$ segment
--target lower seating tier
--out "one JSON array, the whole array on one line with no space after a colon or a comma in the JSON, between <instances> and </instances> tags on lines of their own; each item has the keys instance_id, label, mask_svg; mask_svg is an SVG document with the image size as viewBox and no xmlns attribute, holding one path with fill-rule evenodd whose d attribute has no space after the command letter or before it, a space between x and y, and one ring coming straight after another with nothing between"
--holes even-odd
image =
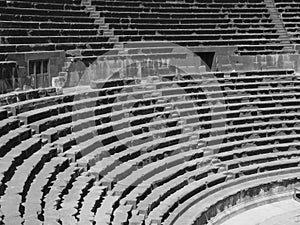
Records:
<instances>
[{"instance_id":1,"label":"lower seating tier","mask_svg":"<svg viewBox=\"0 0 300 225\"><path fill-rule=\"evenodd\" d=\"M221 207L218 202L209 200L209 195L216 196L215 200L224 201L229 196L219 194L216 190L240 188L236 192L243 192L239 185L245 180L251 179L253 187L269 185L275 173L295 183L293 179L297 176L300 162L299 111L299 100L298 79L293 70L270 70L223 73L187 74L171 74L138 81L134 79L122 79L94 82L93 90L33 99L26 99L5 106L6 113L1 126L3 145L0 157L1 187L0 198L2 215L0 217L4 224L70 224L131 224L183 224L203 224L215 219L215 208ZM192 207L206 203L206 207L202 207L197 215ZM11 131L7 129L9 125L15 128Z\"/></svg>"}]
</instances>

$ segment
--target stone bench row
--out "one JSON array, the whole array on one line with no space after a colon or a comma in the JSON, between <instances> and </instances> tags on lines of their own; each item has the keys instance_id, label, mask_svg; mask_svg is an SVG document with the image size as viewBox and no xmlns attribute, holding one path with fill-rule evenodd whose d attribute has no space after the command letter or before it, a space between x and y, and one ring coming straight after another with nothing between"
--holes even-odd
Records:
<instances>
[{"instance_id":1,"label":"stone bench row","mask_svg":"<svg viewBox=\"0 0 300 225\"><path fill-rule=\"evenodd\" d=\"M223 2L225 1L218 2L214 2L210 1L206 2L190 2L192 3L184 2L178 2L174 3L170 2L161 2L157 3L153 2L131 1L101 1L93 0L91 5L101 6L120 7L124 6L131 7L138 7L142 4L144 7L161 8L172 8L176 7L181 8L191 8L191 6L194 6L198 8L208 8L206 9L215 8L233 8L237 5L235 4L238 3L240 7L241 6L247 7L250 8L260 8L264 6L266 4L259 0L257 2L236 2L233 5L233 2Z\"/></svg>"},{"instance_id":2,"label":"stone bench row","mask_svg":"<svg viewBox=\"0 0 300 225\"><path fill-rule=\"evenodd\" d=\"M5 106L16 103L17 102L21 102L33 99L38 99L43 98L47 96L55 96L59 94L56 90L56 88L54 88L50 87L50 88L37 89L25 91L19 91L13 92L6 94L1 95L0 98L0 102L1 106Z\"/></svg>"},{"instance_id":3,"label":"stone bench row","mask_svg":"<svg viewBox=\"0 0 300 225\"><path fill-rule=\"evenodd\" d=\"M45 15L46 16L38 15L31 15L13 14L3 13L0 15L0 19L4 22L11 21L14 23L18 22L18 21L22 22L27 22L25 21L32 22L44 22L44 23L48 22L57 23L61 23L61 28L68 26L68 24L73 23L85 23L89 24L89 27L93 27L96 28L100 26L96 24L93 23L95 19L88 17L79 17L81 16L75 17L64 17ZM27 27L31 27L33 26L29 26ZM52 25L55 26L55 25L56 24ZM25 23L23 24L26 25Z\"/></svg>"},{"instance_id":4,"label":"stone bench row","mask_svg":"<svg viewBox=\"0 0 300 225\"><path fill-rule=\"evenodd\" d=\"M256 51L261 50L259 51L268 50L282 50L286 47L292 46L289 44L281 44L283 45L277 44L269 44L265 46L256 45L254 46L249 45L247 46L238 46L238 51Z\"/></svg>"},{"instance_id":5,"label":"stone bench row","mask_svg":"<svg viewBox=\"0 0 300 225\"><path fill-rule=\"evenodd\" d=\"M163 53L163 50L160 50L159 53L155 53L151 54L147 53L143 54L137 54L136 50L132 50L130 54L119 55L119 49L112 49L111 46L105 45L105 49L85 49L86 44L77 51L77 53L79 52L81 56L73 56L71 52L68 55L69 58L75 60L80 60L89 64L93 63L96 60L115 60L122 59L141 60L149 58L155 60L159 60L163 58L176 58L186 59L186 53ZM221 47L225 46L236 45L259 46L266 45L265 50L257 51L265 54L266 55L271 55L271 52L285 54L295 52L291 49L284 49L291 46L288 44L282 44L280 39L246 39L244 40L220 40L210 41L206 40L198 41L200 40L178 41L172 41L172 43L193 49L194 48L206 46L217 46ZM136 41L134 42L127 42L125 46L133 46L133 43L136 43L136 45L141 45L141 43L146 46L148 42L153 46L157 44L161 46L162 42L166 43L166 41L149 41L143 42ZM58 44L57 49L67 50L70 49L70 50L74 49L75 44L64 44L62 45ZM35 50L30 47L25 46L28 52L29 51ZM44 49L44 47L37 46L36 49ZM290 69L293 67L289 66L285 69ZM49 49L54 49L52 45ZM274 69L273 67L268 69ZM106 47L110 47L109 49ZM276 44L269 44L274 43Z\"/></svg>"},{"instance_id":6,"label":"stone bench row","mask_svg":"<svg viewBox=\"0 0 300 225\"><path fill-rule=\"evenodd\" d=\"M179 46L189 47L204 46L231 46L248 45L246 46L253 45L267 45L271 43L280 45L281 44L279 39L275 38L276 39L243 39L221 40L222 39L210 41L211 40L198 40L196 39L198 38L190 36L192 37L186 37L190 40L179 40L181 39L185 39L185 37L178 37L177 40L172 40L172 43ZM165 43L167 47L166 39L172 39L172 37L166 38L165 36L161 36L156 38L158 40L151 40L152 37L155 38L154 36L150 36L150 40L147 40L147 38L145 38L145 42L139 42L140 38L139 36L136 40L132 40L136 42L135 46L136 45L139 45L139 49L141 46L147 46L148 44L153 46L157 45L161 45L164 40ZM127 42L126 45L130 46L134 46L134 42ZM130 36L125 36L127 40ZM159 38L161 39L163 40L159 40Z\"/></svg>"},{"instance_id":7,"label":"stone bench row","mask_svg":"<svg viewBox=\"0 0 300 225\"><path fill-rule=\"evenodd\" d=\"M136 7L122 7L100 6L96 6L97 11L123 12L131 12L129 13L135 12L144 13L142 12L148 13L152 11L152 12L159 13L182 14L184 18L184 14L211 13L213 14L218 12L222 13L235 14L250 14L257 15L260 13L264 14L267 17L271 16L270 15L265 5L261 5L257 7L240 7L242 8L233 7L229 5L226 5L229 7L224 7L216 5L213 7L209 8L195 7L191 8L187 7L152 7L146 6L142 8Z\"/></svg>"},{"instance_id":8,"label":"stone bench row","mask_svg":"<svg viewBox=\"0 0 300 225\"><path fill-rule=\"evenodd\" d=\"M205 23L183 24L167 24L157 23L153 24L145 23L110 23L109 26L111 28L123 30L136 30L134 29L140 30L147 29L158 30L162 29L167 30L171 29L172 30L181 30L198 29L196 30L203 29L217 30L221 29L227 31L225 30L232 29L238 29L239 31L243 29L250 29L248 30L263 28L260 30L265 29L274 29L275 25L268 22L268 20L255 21L255 23L260 23L258 24L252 24L253 20L248 21L244 21L247 23L245 23L242 21L238 21L235 23L217 23L219 24L211 23Z\"/></svg>"},{"instance_id":9,"label":"stone bench row","mask_svg":"<svg viewBox=\"0 0 300 225\"><path fill-rule=\"evenodd\" d=\"M142 11L135 10L131 9L133 11L129 11L127 12L125 8L123 11L116 10L116 11L112 10L108 12L105 12L107 9L101 7L97 7L97 11L100 11L100 15L101 17L105 17L128 18L137 18L166 19L199 19L208 18L206 19L219 18L227 18L236 19L241 18L239 19L246 18L260 18L264 19L267 17L269 17L269 13L262 13L254 12L256 13L247 12L243 12L243 14L242 14L235 12L231 12L228 16L228 12L221 11L215 12L206 12L200 11L201 9L196 13L190 13L190 14L174 12L168 13L169 14L162 12L157 12L156 14L152 14Z\"/></svg>"},{"instance_id":10,"label":"stone bench row","mask_svg":"<svg viewBox=\"0 0 300 225\"><path fill-rule=\"evenodd\" d=\"M180 54L176 53L169 53L168 49L166 53L162 52L167 49L153 50L148 49L148 53L144 54L137 54L135 50L130 51L131 53L124 55L119 55L120 51L107 44L106 43L105 47L112 47L109 49L100 49L98 48L94 49L90 49L85 46L81 46L84 48L75 50L74 48L68 49L72 45L67 45L67 47L61 45L58 49L69 50L73 50L79 52L81 56L73 57L71 52L67 55L75 59L84 61L90 58L94 58L95 60L98 58L108 58L113 60L116 59L125 59L127 58L136 59L153 58L158 59L163 58L168 56L172 58L185 58L185 53ZM243 46L242 51L240 47L238 52L250 52L255 53L255 51L264 55L279 53L282 54L286 54L295 52L294 48L286 49L286 47L291 47L291 44L270 44L271 42L262 40L264 41L257 40L253 41L250 39L246 39L242 40L208 41L203 41L196 43L194 41L180 42L187 47L192 47L197 48L196 46L200 47L207 46L215 46L217 45L221 47L231 45L235 43L242 45L246 43L249 45ZM263 48L261 42L265 42ZM34 49L30 48L27 50L31 51ZM291 64L288 68L285 69L292 68ZM169 39L164 37L161 39ZM206 40L209 40L208 36ZM158 51L160 53L154 53ZM136 41L138 43L142 42ZM249 47L249 50L246 48Z\"/></svg>"},{"instance_id":11,"label":"stone bench row","mask_svg":"<svg viewBox=\"0 0 300 225\"><path fill-rule=\"evenodd\" d=\"M283 54L295 54L296 52L296 50L287 49L287 50L284 49L280 50L273 48L274 49L268 48L270 49L262 50L248 50L238 51L236 55L245 56L256 56L258 54L262 55L266 55ZM275 68L274 66L268 67L263 66L260 68L265 69ZM292 68L292 65L290 64L286 66L284 67L286 68ZM224 69L225 71L229 69ZM229 70L233 70L234 69L230 69Z\"/></svg>"},{"instance_id":12,"label":"stone bench row","mask_svg":"<svg viewBox=\"0 0 300 225\"><path fill-rule=\"evenodd\" d=\"M76 4L74 5L79 5L81 4L81 0L54 0L50 3L52 4L52 3L55 4L67 4L71 5ZM49 3L47 0L25 0L21 2L40 3L46 3L50 4ZM6 0L2 0L4 1Z\"/></svg>"},{"instance_id":13,"label":"stone bench row","mask_svg":"<svg viewBox=\"0 0 300 225\"><path fill-rule=\"evenodd\" d=\"M143 40L148 41L190 41L197 40L202 41L200 40L206 41L215 45L218 45L220 42L231 43L232 46L234 42L229 42L232 40L242 41L242 40L246 41L248 39L255 39L257 40L262 39L263 42L267 39L276 39L280 36L278 34L268 33L262 33L252 34L248 34L222 35L208 35L210 34L202 35L176 35L176 36L169 34L171 35L161 35L163 34L157 35L118 35L119 41L122 42L137 41L139 42ZM14 43L13 40L17 38L12 38L12 40L8 39L9 43ZM52 40L52 37L48 39Z\"/></svg>"},{"instance_id":14,"label":"stone bench row","mask_svg":"<svg viewBox=\"0 0 300 225\"><path fill-rule=\"evenodd\" d=\"M0 13L10 14L29 15L47 15L51 16L68 17L68 16L73 17L78 17L76 16L83 17L89 17L89 13L84 11L74 10L64 10L44 9L27 8L7 7L0 7Z\"/></svg>"},{"instance_id":15,"label":"stone bench row","mask_svg":"<svg viewBox=\"0 0 300 225\"><path fill-rule=\"evenodd\" d=\"M284 23L285 27L289 28L293 27L291 28L298 27L299 27L300 23L299 22L294 20L295 21L284 21Z\"/></svg>"},{"instance_id":16,"label":"stone bench row","mask_svg":"<svg viewBox=\"0 0 300 225\"><path fill-rule=\"evenodd\" d=\"M23 28L32 29L98 29L99 25L98 24L90 23L84 23L72 22L62 23L61 21L55 22L48 22L48 18L47 21L42 22L32 21L1 21L0 26L2 28L18 28L25 29Z\"/></svg>"},{"instance_id":17,"label":"stone bench row","mask_svg":"<svg viewBox=\"0 0 300 225\"><path fill-rule=\"evenodd\" d=\"M271 23L271 20L266 19L252 18L229 19L231 18L223 19L217 18L215 19L211 18L211 19L207 18L189 19L170 19L162 18L158 19L152 18L122 18L106 17L105 20L106 23L117 23L115 24L122 23L120 24L124 23L131 24L129 23L138 24L154 24L152 23L161 24L187 24L185 25L194 24L211 24L217 26L215 25L224 24L232 24L237 26L237 24L241 23L247 25L247 23L250 25L254 23L259 23L255 25L258 26L264 27L264 24L275 27L275 24Z\"/></svg>"},{"instance_id":18,"label":"stone bench row","mask_svg":"<svg viewBox=\"0 0 300 225\"><path fill-rule=\"evenodd\" d=\"M220 40L224 40L245 39L259 39L263 37L264 37L272 39L276 39L277 35L275 32L264 32L262 29L260 32L254 33L240 33L238 32L234 34L224 34L218 33L220 34L201 33L201 34L196 31L190 30L191 34L189 34L193 37L188 37L189 33L190 32L185 32L178 30L169 31L165 32L158 33L160 34L155 35L151 32L147 33L147 31L143 31L143 32L140 31L135 34L127 34L119 32L114 33L119 36L117 37L122 40L125 38L132 38L134 39L143 38L146 40L158 40L158 41L163 38L173 40ZM172 39L172 38L168 37L173 35L177 35L177 37Z\"/></svg>"},{"instance_id":19,"label":"stone bench row","mask_svg":"<svg viewBox=\"0 0 300 225\"><path fill-rule=\"evenodd\" d=\"M125 30L121 29L115 29L114 32L115 35L153 35L157 33L165 35L177 34L181 35L185 34L186 35L191 35L195 34L202 35L208 34L212 35L214 34L219 35L223 35L225 36L230 34L231 35L245 34L268 33L274 33L277 31L275 28L263 29L254 28L246 29L242 29L232 28L220 30L221 29L190 29L192 28L186 29L142 29L141 30L129 29Z\"/></svg>"},{"instance_id":20,"label":"stone bench row","mask_svg":"<svg viewBox=\"0 0 300 225\"><path fill-rule=\"evenodd\" d=\"M25 29L0 29L0 35L3 36L70 36L89 36L98 35L98 30L90 30L84 29L80 30L68 29L43 29L45 30L39 29L29 29L31 30Z\"/></svg>"},{"instance_id":21,"label":"stone bench row","mask_svg":"<svg viewBox=\"0 0 300 225\"><path fill-rule=\"evenodd\" d=\"M286 25L287 22L288 24L291 23L295 23L297 27L298 22L299 24L299 19L298 18L290 17L292 18L289 17L287 18L283 18L284 25Z\"/></svg>"},{"instance_id":22,"label":"stone bench row","mask_svg":"<svg viewBox=\"0 0 300 225\"><path fill-rule=\"evenodd\" d=\"M260 83L265 81L269 83L270 82L280 82L289 81L296 82L298 79L297 75L294 74L294 70L290 69L286 70L282 69L275 69L263 71L259 70L245 71L217 72L206 72L199 74L194 73L174 74L160 74L162 84L156 84L158 85L162 85L165 83L170 83L175 82L179 84L179 86L181 82L183 87L185 82L190 82L192 85L194 80L197 84L201 84L205 86L210 84L211 85L219 83L225 84L231 84L236 83L236 85L243 83ZM111 87L113 87L115 80L110 81L92 81L91 87L94 89L101 89ZM147 43L142 47L156 49L156 45L155 43ZM135 44L131 43L128 47L133 50L139 47ZM139 79L132 79L132 83L134 81L138 84ZM172 45L168 46L168 45L164 48L172 48ZM272 57L267 57L268 61L272 59ZM144 52L147 53L147 49L143 49ZM157 47L161 47L159 44ZM121 84L117 86L122 86Z\"/></svg>"},{"instance_id":23,"label":"stone bench row","mask_svg":"<svg viewBox=\"0 0 300 225\"><path fill-rule=\"evenodd\" d=\"M16 0L18 1L13 1L7 2L5 6L8 7L27 8L45 9L58 10L84 10L84 6L81 5L79 1L76 3L73 1L60 1L59 3L59 1L51 3L43 1L35 1L37 2L31 1L24 1Z\"/></svg>"},{"instance_id":24,"label":"stone bench row","mask_svg":"<svg viewBox=\"0 0 300 225\"><path fill-rule=\"evenodd\" d=\"M120 49L113 49L115 43L111 42L88 42L84 43L76 42L71 42L67 43L50 43L28 44L5 44L0 46L0 54L12 54L24 52L43 51L41 52L59 51L63 50L64 51L74 50L75 51L90 51L87 49L91 48L96 50L93 51L97 52L97 50L105 52L107 56L108 55L114 54L116 58L117 57ZM98 50L100 49L104 49L102 50Z\"/></svg>"},{"instance_id":25,"label":"stone bench row","mask_svg":"<svg viewBox=\"0 0 300 225\"><path fill-rule=\"evenodd\" d=\"M84 42L104 42L108 41L109 37L99 36L74 36L68 35L70 36L49 36L51 37L41 36L37 37L33 36L8 36L2 37L2 39L5 43L10 44L30 44L49 43L63 43Z\"/></svg>"},{"instance_id":26,"label":"stone bench row","mask_svg":"<svg viewBox=\"0 0 300 225\"><path fill-rule=\"evenodd\" d=\"M296 13L300 11L300 7L298 5L298 8L294 8L281 10L282 9L277 10L281 13L282 18L287 19L295 19L298 17L295 17L295 13Z\"/></svg>"},{"instance_id":27,"label":"stone bench row","mask_svg":"<svg viewBox=\"0 0 300 225\"><path fill-rule=\"evenodd\" d=\"M260 198L267 197L266 201L275 194L278 195L285 192L292 192L292 188L299 182L297 178L299 174L299 169L289 168L287 169L283 169L279 171L273 171L255 174L237 179L217 186L212 191L208 190L198 194L197 193L179 205L178 210L174 210L169 219L165 221L165 224L180 224L184 221L185 224L195 224L196 222L200 224L205 224L216 216L216 212L222 212L226 209L237 205L242 204L249 200L253 201L256 197ZM221 188L226 192L219 192ZM246 196L247 200L242 198L242 196ZM232 203L234 205L228 205Z\"/></svg>"}]
</instances>

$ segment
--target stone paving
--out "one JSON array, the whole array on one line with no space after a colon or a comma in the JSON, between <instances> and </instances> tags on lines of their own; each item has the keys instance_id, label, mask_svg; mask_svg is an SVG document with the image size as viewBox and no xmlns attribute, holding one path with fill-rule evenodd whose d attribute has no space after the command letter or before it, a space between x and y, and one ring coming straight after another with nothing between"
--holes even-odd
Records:
<instances>
[{"instance_id":1,"label":"stone paving","mask_svg":"<svg viewBox=\"0 0 300 225\"><path fill-rule=\"evenodd\" d=\"M222 225L300 225L300 203L292 199L290 199L262 206L249 210L234 217L226 221Z\"/></svg>"}]
</instances>

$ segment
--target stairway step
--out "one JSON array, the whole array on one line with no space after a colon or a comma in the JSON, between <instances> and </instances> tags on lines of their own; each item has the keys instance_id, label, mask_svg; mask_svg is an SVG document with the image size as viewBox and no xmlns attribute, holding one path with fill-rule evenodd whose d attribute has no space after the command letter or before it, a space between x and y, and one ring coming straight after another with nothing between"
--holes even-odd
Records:
<instances>
[{"instance_id":1,"label":"stairway step","mask_svg":"<svg viewBox=\"0 0 300 225\"><path fill-rule=\"evenodd\" d=\"M90 16L99 16L100 18L100 12L96 12L94 11L90 13Z\"/></svg>"},{"instance_id":2,"label":"stairway step","mask_svg":"<svg viewBox=\"0 0 300 225\"><path fill-rule=\"evenodd\" d=\"M114 37L113 33L109 32L104 32L103 36L104 35L106 37Z\"/></svg>"},{"instance_id":3,"label":"stairway step","mask_svg":"<svg viewBox=\"0 0 300 225\"><path fill-rule=\"evenodd\" d=\"M109 25L105 24L106 25L100 25L100 27L99 28L103 30L108 30L109 29Z\"/></svg>"},{"instance_id":4,"label":"stairway step","mask_svg":"<svg viewBox=\"0 0 300 225\"><path fill-rule=\"evenodd\" d=\"M105 24L105 20L102 18L97 18L95 21L95 23L100 24L100 26L104 26Z\"/></svg>"},{"instance_id":5,"label":"stairway step","mask_svg":"<svg viewBox=\"0 0 300 225\"><path fill-rule=\"evenodd\" d=\"M118 42L118 38L116 37L111 37L110 40L112 42Z\"/></svg>"},{"instance_id":6,"label":"stairway step","mask_svg":"<svg viewBox=\"0 0 300 225\"><path fill-rule=\"evenodd\" d=\"M118 43L114 45L114 48L118 48L122 49L123 48L123 44L119 43ZM126 50L122 50L120 51L124 51Z\"/></svg>"},{"instance_id":7,"label":"stairway step","mask_svg":"<svg viewBox=\"0 0 300 225\"><path fill-rule=\"evenodd\" d=\"M82 2L82 5L87 7L90 6L91 6L91 2Z\"/></svg>"}]
</instances>

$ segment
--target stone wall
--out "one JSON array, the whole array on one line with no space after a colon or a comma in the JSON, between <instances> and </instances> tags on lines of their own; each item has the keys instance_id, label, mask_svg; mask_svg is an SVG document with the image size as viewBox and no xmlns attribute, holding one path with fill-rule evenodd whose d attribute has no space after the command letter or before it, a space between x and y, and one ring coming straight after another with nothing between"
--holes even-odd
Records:
<instances>
[{"instance_id":1,"label":"stone wall","mask_svg":"<svg viewBox=\"0 0 300 225\"><path fill-rule=\"evenodd\" d=\"M18 77L21 81L22 82L28 74L28 62L32 60L40 60L49 59L49 64L50 80L51 82L51 78L58 76L59 73L62 69L66 60L65 53L64 51L56 51L54 52L32 52L20 53L12 54L8 55L8 60L15 61L17 62L18 72ZM20 87L24 86L20 83Z\"/></svg>"},{"instance_id":2,"label":"stone wall","mask_svg":"<svg viewBox=\"0 0 300 225\"><path fill-rule=\"evenodd\" d=\"M295 69L296 72L300 72L300 54L289 55L291 54L280 54L282 55L276 54L278 55L267 55L245 56L239 56L235 55L225 56L219 56L217 59L217 71L250 70L257 70L280 69Z\"/></svg>"}]
</instances>

